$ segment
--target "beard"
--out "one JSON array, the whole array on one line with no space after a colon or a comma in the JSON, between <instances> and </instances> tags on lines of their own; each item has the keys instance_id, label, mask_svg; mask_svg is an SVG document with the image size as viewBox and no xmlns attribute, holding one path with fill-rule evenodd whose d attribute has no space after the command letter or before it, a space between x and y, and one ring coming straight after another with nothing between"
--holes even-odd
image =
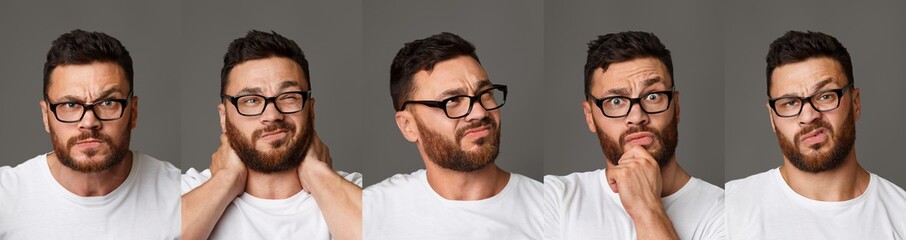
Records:
<instances>
[{"instance_id":1,"label":"beard","mask_svg":"<svg viewBox=\"0 0 906 240\"><path fill-rule=\"evenodd\" d=\"M668 124L666 128L662 130L657 130L646 125L640 125L631 128L619 136L618 141L613 141L609 136L599 129L596 134L598 138L606 158L614 165L619 165L618 163L625 151L622 147L626 145L625 137L630 134L640 132L651 132L655 137L654 142L645 149L654 157L660 167L664 167L675 155L675 151L678 141L677 118L675 113L674 116Z\"/></svg>"},{"instance_id":2,"label":"beard","mask_svg":"<svg viewBox=\"0 0 906 240\"><path fill-rule=\"evenodd\" d=\"M96 130L84 131L80 134L70 138L64 143L56 133L53 127L49 127L54 151L61 164L79 173L96 173L110 169L122 163L128 153L131 135L131 122L123 129L124 137L118 144L110 136L103 134ZM75 146L78 141L84 140L89 138L98 140L107 145L110 149L110 154L105 157L100 161L77 161L72 156L71 149ZM98 154L98 150L94 149L89 149L81 152L89 158L93 157Z\"/></svg>"},{"instance_id":3,"label":"beard","mask_svg":"<svg viewBox=\"0 0 906 240\"><path fill-rule=\"evenodd\" d=\"M799 170L811 173L816 173L833 169L840 165L853 148L855 140L855 126L853 114L849 114L841 127L839 134L835 131L829 123L822 119L816 119L813 123L802 128L792 139L797 140L794 144L786 136L779 132L777 134L781 149L785 157ZM820 128L826 129L828 135L832 136L833 142L830 150L823 153L819 152L809 155L803 154L800 150L800 143L798 140L803 135ZM828 143L819 143L807 147L816 151Z\"/></svg>"},{"instance_id":4,"label":"beard","mask_svg":"<svg viewBox=\"0 0 906 240\"><path fill-rule=\"evenodd\" d=\"M273 173L295 168L303 161L312 142L313 129L310 122L303 124L302 133L296 137L289 139L283 139L269 143L273 149L265 152L260 151L256 149L255 144L260 138L262 133L278 130L285 130L291 136L296 136L296 126L283 121L276 121L271 124L256 130L252 134L251 139L245 138L227 117L226 122L226 133L230 146L234 149L238 156L247 167L252 170L264 173ZM310 111L307 119L312 119L312 114Z\"/></svg>"},{"instance_id":5,"label":"beard","mask_svg":"<svg viewBox=\"0 0 906 240\"><path fill-rule=\"evenodd\" d=\"M461 172L470 172L481 169L494 162L499 152L499 147L500 129L498 124L493 121L490 117L485 117L479 121L468 125L457 130L454 137L455 142L449 140L439 133L428 129L420 120L416 119L416 123L420 131L420 140L422 140L427 154L433 162L443 168ZM464 136L466 131L478 127L488 127L489 135L475 141L475 144L481 148L474 152L469 152L462 150L461 141Z\"/></svg>"}]
</instances>

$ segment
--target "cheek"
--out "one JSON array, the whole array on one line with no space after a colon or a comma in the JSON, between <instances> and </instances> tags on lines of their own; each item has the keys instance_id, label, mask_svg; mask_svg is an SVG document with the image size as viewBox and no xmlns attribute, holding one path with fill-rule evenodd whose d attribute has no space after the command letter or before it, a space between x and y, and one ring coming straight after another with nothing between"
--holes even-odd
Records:
<instances>
[{"instance_id":1,"label":"cheek","mask_svg":"<svg viewBox=\"0 0 906 240\"><path fill-rule=\"evenodd\" d=\"M612 119L601 116L603 117L596 119L595 124L598 131L604 133L610 140L617 141L619 137L622 133L626 131L623 127L621 119Z\"/></svg>"}]
</instances>

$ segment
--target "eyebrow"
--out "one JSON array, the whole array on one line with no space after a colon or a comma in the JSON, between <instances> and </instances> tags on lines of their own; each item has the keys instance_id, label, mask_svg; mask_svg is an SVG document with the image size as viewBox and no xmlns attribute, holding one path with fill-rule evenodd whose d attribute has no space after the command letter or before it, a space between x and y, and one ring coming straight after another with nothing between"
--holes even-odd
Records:
<instances>
[{"instance_id":1,"label":"eyebrow","mask_svg":"<svg viewBox=\"0 0 906 240\"><path fill-rule=\"evenodd\" d=\"M238 96L240 95L251 94L262 94L262 91L260 87L249 87L241 89L236 95ZM287 88L294 87L299 87L300 85L297 81L289 80L285 80L279 84L278 89L282 90Z\"/></svg>"},{"instance_id":2,"label":"eyebrow","mask_svg":"<svg viewBox=\"0 0 906 240\"><path fill-rule=\"evenodd\" d=\"M284 80L286 81L281 82L279 86L280 91L281 90L292 87L298 87L301 85L297 82L299 81L288 80Z\"/></svg>"},{"instance_id":3,"label":"eyebrow","mask_svg":"<svg viewBox=\"0 0 906 240\"><path fill-rule=\"evenodd\" d=\"M115 93L121 92L119 91L121 90L117 87L113 87L108 89L101 92L96 99L106 99L108 98ZM61 102L74 102L85 103L85 102L82 97L80 97L72 95L67 95L60 98Z\"/></svg>"},{"instance_id":4,"label":"eyebrow","mask_svg":"<svg viewBox=\"0 0 906 240\"><path fill-rule=\"evenodd\" d=\"M605 93L606 95L611 96L616 95L623 96L631 94L630 90L627 88L615 88L609 90ZM648 87L657 83L663 82L663 79L660 77L655 77L644 80L642 83L643 87Z\"/></svg>"},{"instance_id":5,"label":"eyebrow","mask_svg":"<svg viewBox=\"0 0 906 240\"><path fill-rule=\"evenodd\" d=\"M833 82L832 79L828 78L819 82L814 85L813 86L813 90L814 88L816 92L818 88L819 89ZM779 98L788 97L799 97L799 96L793 93L788 93L779 97Z\"/></svg>"},{"instance_id":6,"label":"eyebrow","mask_svg":"<svg viewBox=\"0 0 906 240\"><path fill-rule=\"evenodd\" d=\"M440 97L449 96L467 95L466 89L462 88L457 88L455 89L450 89L445 91L441 93ZM490 81L491 80L486 79L485 80L481 80L478 84L477 89L481 89L485 87L490 86L492 85Z\"/></svg>"}]
</instances>

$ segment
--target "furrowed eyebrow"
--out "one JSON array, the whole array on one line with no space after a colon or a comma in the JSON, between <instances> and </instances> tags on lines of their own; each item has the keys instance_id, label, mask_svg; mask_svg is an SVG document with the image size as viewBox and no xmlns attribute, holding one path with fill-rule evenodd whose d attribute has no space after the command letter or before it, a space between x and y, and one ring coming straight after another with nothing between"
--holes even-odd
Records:
<instances>
[{"instance_id":1,"label":"furrowed eyebrow","mask_svg":"<svg viewBox=\"0 0 906 240\"><path fill-rule=\"evenodd\" d=\"M832 79L825 79L813 85L813 89L817 90L833 82ZM795 97L799 97L799 96L793 93L787 93L777 98Z\"/></svg>"},{"instance_id":2,"label":"furrowed eyebrow","mask_svg":"<svg viewBox=\"0 0 906 240\"><path fill-rule=\"evenodd\" d=\"M77 96L71 95L68 95L61 97L58 102L71 102L86 103L83 98ZM113 87L106 90L105 90L98 95L97 99L104 99L108 98L115 93L120 92L120 89L116 87Z\"/></svg>"},{"instance_id":3,"label":"furrowed eyebrow","mask_svg":"<svg viewBox=\"0 0 906 240\"><path fill-rule=\"evenodd\" d=\"M441 93L441 97L449 96L468 95L468 94L464 88L457 88L455 89L450 89L445 91ZM490 86L493 84L488 80L487 79L480 81L478 84L477 89L481 89L488 86Z\"/></svg>"},{"instance_id":4,"label":"furrowed eyebrow","mask_svg":"<svg viewBox=\"0 0 906 240\"><path fill-rule=\"evenodd\" d=\"M251 87L249 88L245 88L239 91L236 95L253 94L258 94L262 93L261 88L255 87Z\"/></svg>"},{"instance_id":5,"label":"furrowed eyebrow","mask_svg":"<svg viewBox=\"0 0 906 240\"><path fill-rule=\"evenodd\" d=\"M286 81L281 82L279 86L279 89L283 90L284 89L292 87L298 87L301 85L297 82L299 81L286 80Z\"/></svg>"}]
</instances>

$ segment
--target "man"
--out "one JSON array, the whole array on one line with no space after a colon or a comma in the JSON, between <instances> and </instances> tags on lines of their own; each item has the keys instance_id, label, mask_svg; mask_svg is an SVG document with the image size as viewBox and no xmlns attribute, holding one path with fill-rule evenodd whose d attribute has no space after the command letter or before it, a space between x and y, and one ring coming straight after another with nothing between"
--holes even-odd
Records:
<instances>
[{"instance_id":1,"label":"man","mask_svg":"<svg viewBox=\"0 0 906 240\"><path fill-rule=\"evenodd\" d=\"M504 171L493 162L498 154L501 120L499 108L505 104L507 89L504 85L492 84L478 59L473 45L460 37L450 33L443 33L405 44L392 61L390 86L397 126L405 138L416 145L426 168L409 174L399 174L365 189L365 238L370 240L379 239L541 239L540 218L541 183L524 176Z\"/></svg>"},{"instance_id":2,"label":"man","mask_svg":"<svg viewBox=\"0 0 906 240\"><path fill-rule=\"evenodd\" d=\"M220 148L212 157L211 168L200 173L191 168L183 177L183 209L182 222L183 238L191 239L361 239L361 175L357 173L334 172L331 168L327 148L318 138L314 131L314 100L311 96L310 77L308 63L302 51L295 42L273 32L250 31L245 37L234 40L225 55L221 76L221 102L218 106L222 131Z\"/></svg>"},{"instance_id":3,"label":"man","mask_svg":"<svg viewBox=\"0 0 906 240\"><path fill-rule=\"evenodd\" d=\"M783 164L778 168L727 183L727 210L729 235L734 239L906 239L906 192L888 181L867 171L858 163L855 148L855 122L861 118L860 90L854 84L852 63L848 51L837 39L824 33L791 31L771 43L767 58L767 91L769 99L766 107L783 154Z\"/></svg>"},{"instance_id":4,"label":"man","mask_svg":"<svg viewBox=\"0 0 906 240\"><path fill-rule=\"evenodd\" d=\"M590 131L597 135L606 159L606 169L560 176L546 176L544 180L545 190L545 239L726 239L723 210L723 189L691 176L680 167L676 159L677 129L680 113L679 92L675 90L671 54L654 34L643 32L621 32L601 36L590 42L585 70L585 99L582 103L586 123Z\"/></svg>"},{"instance_id":5,"label":"man","mask_svg":"<svg viewBox=\"0 0 906 240\"><path fill-rule=\"evenodd\" d=\"M137 126L138 97L134 96L132 59L129 53L118 40L104 33L76 30L63 34L52 43L44 67L43 99L39 103L46 132L50 134L53 152L39 155L13 168L0 167L0 239L179 239L177 222L179 218L179 194L177 190L180 170L167 162L160 161L142 153L129 150L131 130Z\"/></svg>"}]
</instances>

